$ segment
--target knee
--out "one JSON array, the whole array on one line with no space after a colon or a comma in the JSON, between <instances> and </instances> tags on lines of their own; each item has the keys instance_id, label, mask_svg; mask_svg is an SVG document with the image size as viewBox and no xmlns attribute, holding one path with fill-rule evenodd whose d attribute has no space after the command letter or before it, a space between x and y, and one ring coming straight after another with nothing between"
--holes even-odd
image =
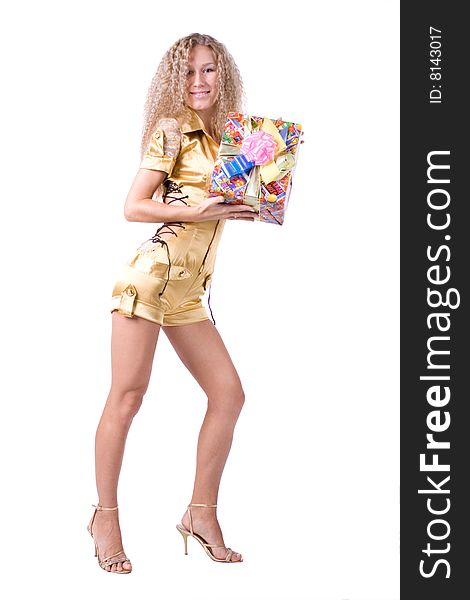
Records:
<instances>
[{"instance_id":1,"label":"knee","mask_svg":"<svg viewBox=\"0 0 470 600\"><path fill-rule=\"evenodd\" d=\"M143 398L146 392L146 388L137 388L133 389L117 390L115 389L110 392L110 403L118 417L120 419L124 422L130 422L139 410L142 404Z\"/></svg>"},{"instance_id":2,"label":"knee","mask_svg":"<svg viewBox=\"0 0 470 600\"><path fill-rule=\"evenodd\" d=\"M208 402L209 408L212 408L216 410L220 410L238 415L242 409L245 401L245 393L239 381L234 381L232 382L225 382L224 386L219 390L208 396Z\"/></svg>"},{"instance_id":3,"label":"knee","mask_svg":"<svg viewBox=\"0 0 470 600\"><path fill-rule=\"evenodd\" d=\"M237 395L237 403L239 407L240 411L242 409L245 401L245 393L242 387L240 385Z\"/></svg>"}]
</instances>

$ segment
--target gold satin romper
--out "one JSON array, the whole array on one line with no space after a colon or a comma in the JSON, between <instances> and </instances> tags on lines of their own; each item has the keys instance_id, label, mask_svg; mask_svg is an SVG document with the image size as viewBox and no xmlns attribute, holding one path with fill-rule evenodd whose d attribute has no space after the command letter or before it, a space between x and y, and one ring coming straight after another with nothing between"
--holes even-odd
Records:
<instances>
[{"instance_id":1,"label":"gold satin romper","mask_svg":"<svg viewBox=\"0 0 470 600\"><path fill-rule=\"evenodd\" d=\"M112 292L111 313L115 310L128 317L138 316L165 326L188 324L210 319L201 300L213 275L217 248L225 223L223 219L203 222L167 222L158 228L154 236L142 244L122 268ZM189 206L196 206L206 198L219 145L206 133L202 120L191 110L191 119L180 123L181 145L178 156L170 156L164 152L166 131L164 127L158 126L153 133L140 167L167 172L167 178L162 184L164 188L163 201L168 204L178 200Z\"/></svg>"}]
</instances>

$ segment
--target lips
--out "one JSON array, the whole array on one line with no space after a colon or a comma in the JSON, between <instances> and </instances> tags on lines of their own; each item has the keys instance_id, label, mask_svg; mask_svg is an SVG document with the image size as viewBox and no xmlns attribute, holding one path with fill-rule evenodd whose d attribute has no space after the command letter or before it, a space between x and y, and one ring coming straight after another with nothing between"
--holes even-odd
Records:
<instances>
[{"instance_id":1,"label":"lips","mask_svg":"<svg viewBox=\"0 0 470 600\"><path fill-rule=\"evenodd\" d=\"M201 92L191 92L189 93L195 97L203 97L211 93L209 92L211 91L205 91Z\"/></svg>"}]
</instances>

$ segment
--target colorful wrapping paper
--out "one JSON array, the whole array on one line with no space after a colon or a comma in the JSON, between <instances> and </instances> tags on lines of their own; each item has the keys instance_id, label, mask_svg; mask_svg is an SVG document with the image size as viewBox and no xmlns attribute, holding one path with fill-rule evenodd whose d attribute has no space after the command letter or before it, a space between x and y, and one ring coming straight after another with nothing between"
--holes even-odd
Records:
<instances>
[{"instance_id":1,"label":"colorful wrapping paper","mask_svg":"<svg viewBox=\"0 0 470 600\"><path fill-rule=\"evenodd\" d=\"M226 203L251 205L258 210L258 216L254 219L264 222L282 225L291 191L293 173L297 162L300 138L303 133L301 125L296 123L247 115L232 111L227 117L218 156L213 171L209 192L210 196L222 195Z\"/></svg>"}]
</instances>

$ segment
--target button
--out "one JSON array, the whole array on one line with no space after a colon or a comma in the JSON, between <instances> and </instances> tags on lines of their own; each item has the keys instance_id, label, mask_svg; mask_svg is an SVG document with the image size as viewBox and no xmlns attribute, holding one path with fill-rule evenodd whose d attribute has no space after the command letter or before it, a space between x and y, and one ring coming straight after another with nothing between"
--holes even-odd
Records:
<instances>
[{"instance_id":1,"label":"button","mask_svg":"<svg viewBox=\"0 0 470 600\"><path fill-rule=\"evenodd\" d=\"M155 132L155 137L156 139L160 138L160 132L158 131Z\"/></svg>"},{"instance_id":2,"label":"button","mask_svg":"<svg viewBox=\"0 0 470 600\"><path fill-rule=\"evenodd\" d=\"M132 296L134 295L134 290L132 288L128 288L126 291L127 295Z\"/></svg>"},{"instance_id":3,"label":"button","mask_svg":"<svg viewBox=\"0 0 470 600\"><path fill-rule=\"evenodd\" d=\"M272 203L277 201L277 196L275 194L271 194L266 197L267 201Z\"/></svg>"},{"instance_id":4,"label":"button","mask_svg":"<svg viewBox=\"0 0 470 600\"><path fill-rule=\"evenodd\" d=\"M183 270L179 272L179 276L181 277L185 275L186 271L184 270Z\"/></svg>"}]
</instances>

